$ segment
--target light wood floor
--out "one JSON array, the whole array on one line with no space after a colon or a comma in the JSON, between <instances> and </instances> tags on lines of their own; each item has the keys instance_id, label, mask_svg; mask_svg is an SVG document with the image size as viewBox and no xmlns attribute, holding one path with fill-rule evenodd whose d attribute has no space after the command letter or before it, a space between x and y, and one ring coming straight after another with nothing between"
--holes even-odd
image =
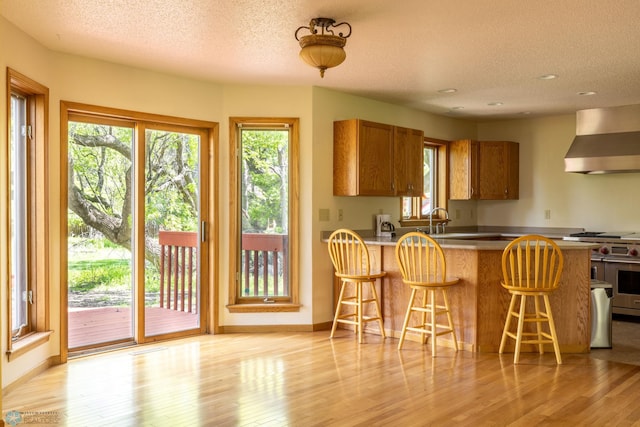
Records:
<instances>
[{"instance_id":1,"label":"light wood floor","mask_svg":"<svg viewBox=\"0 0 640 427\"><path fill-rule=\"evenodd\" d=\"M339 330L335 339L329 340L329 332L210 335L130 348L74 360L50 369L11 391L4 399L3 411L54 411L60 415L60 425L78 426L383 426L460 425L486 426L583 425L640 425L640 367L579 355L563 354L564 365L556 366L553 354L522 354L520 365L512 365L512 354L476 354L439 347L438 358L432 359L429 348L410 340L402 351L396 350L398 340L366 334L364 344L359 345L352 331Z\"/></svg>"}]
</instances>

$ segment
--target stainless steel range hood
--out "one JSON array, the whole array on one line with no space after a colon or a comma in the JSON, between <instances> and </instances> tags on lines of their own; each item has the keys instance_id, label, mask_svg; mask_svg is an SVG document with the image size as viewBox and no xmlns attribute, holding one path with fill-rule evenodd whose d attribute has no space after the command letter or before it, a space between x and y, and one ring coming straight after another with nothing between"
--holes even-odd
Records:
<instances>
[{"instance_id":1,"label":"stainless steel range hood","mask_svg":"<svg viewBox=\"0 0 640 427\"><path fill-rule=\"evenodd\" d=\"M640 172L640 104L616 107L584 110L577 111L576 136L565 157L565 172L573 172L590 174L607 173Z\"/></svg>"}]
</instances>

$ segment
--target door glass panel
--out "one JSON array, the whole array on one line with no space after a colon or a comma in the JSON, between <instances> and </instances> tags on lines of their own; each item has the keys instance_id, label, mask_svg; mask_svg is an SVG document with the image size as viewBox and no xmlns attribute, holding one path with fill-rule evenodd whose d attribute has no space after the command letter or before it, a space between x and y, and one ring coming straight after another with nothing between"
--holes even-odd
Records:
<instances>
[{"instance_id":1,"label":"door glass panel","mask_svg":"<svg viewBox=\"0 0 640 427\"><path fill-rule=\"evenodd\" d=\"M238 293L243 299L254 299L267 302L290 296L288 277L289 232L288 228L289 218L289 129L241 129L241 222L242 226L240 279Z\"/></svg>"},{"instance_id":2,"label":"door glass panel","mask_svg":"<svg viewBox=\"0 0 640 427\"><path fill-rule=\"evenodd\" d=\"M200 195L199 172L200 135L157 129L146 129L145 134L145 329L146 337L198 328L200 315L199 252L199 199Z\"/></svg>"},{"instance_id":3,"label":"door glass panel","mask_svg":"<svg viewBox=\"0 0 640 427\"><path fill-rule=\"evenodd\" d=\"M69 164L68 197L68 344L70 350L133 339L132 232L132 158L133 128L93 123L68 121L68 160Z\"/></svg>"}]
</instances>

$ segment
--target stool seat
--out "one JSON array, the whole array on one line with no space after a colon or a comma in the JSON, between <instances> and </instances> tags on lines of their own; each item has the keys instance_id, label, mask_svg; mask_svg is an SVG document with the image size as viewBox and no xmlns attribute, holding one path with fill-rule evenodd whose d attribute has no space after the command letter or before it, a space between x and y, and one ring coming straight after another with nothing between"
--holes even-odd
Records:
<instances>
[{"instance_id":1,"label":"stool seat","mask_svg":"<svg viewBox=\"0 0 640 427\"><path fill-rule=\"evenodd\" d=\"M377 280L386 276L386 272L381 271L371 264L368 248L360 236L352 230L346 229L340 229L333 232L329 237L328 246L329 253L335 270L335 274L340 280L341 286L330 337L333 339L338 323L354 325L359 343L363 342L364 325L369 322L377 322L379 326L382 337L385 338L383 319L375 284Z\"/></svg>"}]
</instances>

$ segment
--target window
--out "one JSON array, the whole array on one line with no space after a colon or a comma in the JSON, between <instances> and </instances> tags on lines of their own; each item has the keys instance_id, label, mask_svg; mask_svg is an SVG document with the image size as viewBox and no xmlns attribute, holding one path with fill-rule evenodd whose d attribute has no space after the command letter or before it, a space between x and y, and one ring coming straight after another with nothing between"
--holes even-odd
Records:
<instances>
[{"instance_id":1,"label":"window","mask_svg":"<svg viewBox=\"0 0 640 427\"><path fill-rule=\"evenodd\" d=\"M48 191L46 177L47 124L48 112L48 89L11 69L7 69L7 93L10 98L8 116L8 145L2 168L8 171L8 192L9 242L5 242L8 252L9 287L8 291L9 333L8 353L11 358L48 338L48 333L38 334L48 330L47 302L48 290L46 285L48 270L47 255L48 251L47 208Z\"/></svg>"},{"instance_id":2,"label":"window","mask_svg":"<svg viewBox=\"0 0 640 427\"><path fill-rule=\"evenodd\" d=\"M424 193L422 197L402 197L402 224L423 220L427 218L432 209L436 207L446 207L447 155L447 141L425 138L423 159L424 159L423 169L424 177Z\"/></svg>"},{"instance_id":3,"label":"window","mask_svg":"<svg viewBox=\"0 0 640 427\"><path fill-rule=\"evenodd\" d=\"M294 311L299 310L297 276L298 166L298 119L249 119L231 118L230 125L231 157L238 160L231 165L231 215L230 260L231 264L229 300L228 309L233 312Z\"/></svg>"}]
</instances>

